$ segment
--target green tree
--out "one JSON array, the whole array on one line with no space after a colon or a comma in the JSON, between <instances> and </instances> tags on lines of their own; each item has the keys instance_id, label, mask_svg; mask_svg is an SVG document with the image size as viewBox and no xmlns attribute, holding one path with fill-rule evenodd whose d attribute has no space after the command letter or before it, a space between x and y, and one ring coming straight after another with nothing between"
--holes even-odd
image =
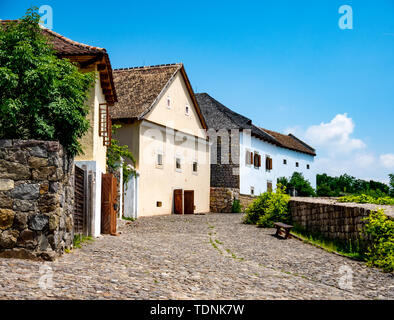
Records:
<instances>
[{"instance_id":1,"label":"green tree","mask_svg":"<svg viewBox=\"0 0 394 320\"><path fill-rule=\"evenodd\" d=\"M288 188L294 188L297 192L298 196L315 196L315 191L312 187L309 181L305 179L302 173L296 172L294 172L288 184Z\"/></svg>"},{"instance_id":2,"label":"green tree","mask_svg":"<svg viewBox=\"0 0 394 320\"><path fill-rule=\"evenodd\" d=\"M119 140L112 138L111 144L107 149L107 164L109 171L113 172L117 171L121 164L121 159L128 160L135 166L135 160L132 154L129 150L127 145L119 145ZM132 176L135 176L136 172L129 164L126 160L125 162L124 160L122 169L123 173L123 183L125 184L129 181ZM115 135L117 129L121 128L121 125L112 125L112 135Z\"/></svg>"},{"instance_id":3,"label":"green tree","mask_svg":"<svg viewBox=\"0 0 394 320\"><path fill-rule=\"evenodd\" d=\"M94 75L90 73L81 73L76 66L68 60L57 58L55 50L44 35L39 25L40 17L37 12L37 8L30 8L21 20L0 25L0 139L25 139L58 140L71 156L82 152L79 140L89 128L89 122L86 117L89 112L89 107L85 105L88 98L89 88L94 84Z\"/></svg>"},{"instance_id":4,"label":"green tree","mask_svg":"<svg viewBox=\"0 0 394 320\"><path fill-rule=\"evenodd\" d=\"M390 196L393 197L394 197L394 174L389 174L390 183L389 181L390 189Z\"/></svg>"}]
</instances>

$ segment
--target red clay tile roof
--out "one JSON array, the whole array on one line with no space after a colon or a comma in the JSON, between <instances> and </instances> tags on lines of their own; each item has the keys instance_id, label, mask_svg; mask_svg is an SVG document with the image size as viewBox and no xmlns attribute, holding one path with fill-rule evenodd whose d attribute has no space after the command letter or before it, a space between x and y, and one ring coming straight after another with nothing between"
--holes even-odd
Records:
<instances>
[{"instance_id":1,"label":"red clay tile roof","mask_svg":"<svg viewBox=\"0 0 394 320\"><path fill-rule=\"evenodd\" d=\"M103 88L107 88L104 94L109 105L113 105L113 103L117 101L117 95L113 81L112 68L108 54L106 49L88 45L74 41L55 32L41 26L44 35L48 37L54 48L57 54L61 58L66 58L79 63L81 67L86 66L85 67L93 63L100 63L104 66L100 71L101 83ZM0 23L4 25L11 22L16 22L19 20L0 20Z\"/></svg>"},{"instance_id":2,"label":"red clay tile roof","mask_svg":"<svg viewBox=\"0 0 394 320\"><path fill-rule=\"evenodd\" d=\"M314 149L293 135L292 134L286 135L273 131L262 128L259 128L275 138L277 140L278 140L283 147L292 150L297 151L315 156L316 156L315 149Z\"/></svg>"},{"instance_id":3,"label":"red clay tile roof","mask_svg":"<svg viewBox=\"0 0 394 320\"><path fill-rule=\"evenodd\" d=\"M193 101L203 127L206 128L206 124L201 112L182 63L171 64L151 66L117 69L114 70L114 82L119 98L118 102L111 108L110 113L112 119L142 119L153 107L164 91L171 83L177 73L180 71L184 79L190 95Z\"/></svg>"}]
</instances>

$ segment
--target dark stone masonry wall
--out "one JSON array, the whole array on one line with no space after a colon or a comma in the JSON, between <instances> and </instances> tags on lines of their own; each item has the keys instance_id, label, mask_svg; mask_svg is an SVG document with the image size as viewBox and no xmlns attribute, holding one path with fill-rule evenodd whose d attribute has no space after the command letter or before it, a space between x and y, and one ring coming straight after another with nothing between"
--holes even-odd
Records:
<instances>
[{"instance_id":1,"label":"dark stone masonry wall","mask_svg":"<svg viewBox=\"0 0 394 320\"><path fill-rule=\"evenodd\" d=\"M227 139L223 137L217 137L216 150L215 149L215 143L211 147L211 155L212 159L216 159L216 163L211 163L211 187L232 188L238 188L238 190L240 186L239 177L239 155L240 151L239 138L239 132L235 133L231 133L231 130ZM222 157L222 147L226 151L224 157Z\"/></svg>"},{"instance_id":2,"label":"dark stone masonry wall","mask_svg":"<svg viewBox=\"0 0 394 320\"><path fill-rule=\"evenodd\" d=\"M52 260L57 256L63 253L65 248L71 248L73 239L73 221L72 217L74 205L74 166L73 159L67 156L59 143L54 141L20 140L0 140L0 257L8 257Z\"/></svg>"}]
</instances>

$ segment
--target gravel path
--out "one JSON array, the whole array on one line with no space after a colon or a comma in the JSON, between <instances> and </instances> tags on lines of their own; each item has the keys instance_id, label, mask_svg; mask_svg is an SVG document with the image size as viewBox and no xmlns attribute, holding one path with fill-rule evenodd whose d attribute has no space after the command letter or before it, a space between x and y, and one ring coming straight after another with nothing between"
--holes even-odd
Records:
<instances>
[{"instance_id":1,"label":"gravel path","mask_svg":"<svg viewBox=\"0 0 394 320\"><path fill-rule=\"evenodd\" d=\"M122 222L119 229L122 233L119 237L103 236L53 262L44 263L13 259L0 259L0 299L394 299L394 275L383 273L375 269L367 268L364 264L329 253L295 239L280 240L272 236L275 230L258 228L241 224L241 214L209 214L190 216L166 216L140 219L131 223ZM352 288L340 289L341 267L352 272ZM44 280L52 276L52 283Z\"/></svg>"}]
</instances>

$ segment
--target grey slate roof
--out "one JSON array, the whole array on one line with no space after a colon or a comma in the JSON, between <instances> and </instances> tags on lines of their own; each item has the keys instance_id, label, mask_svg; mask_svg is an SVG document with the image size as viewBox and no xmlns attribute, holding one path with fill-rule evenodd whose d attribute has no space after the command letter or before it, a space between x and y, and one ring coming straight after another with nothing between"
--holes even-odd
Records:
<instances>
[{"instance_id":1,"label":"grey slate roof","mask_svg":"<svg viewBox=\"0 0 394 320\"><path fill-rule=\"evenodd\" d=\"M229 109L206 93L199 93L195 95L206 122L209 129L213 129L217 130L224 129L230 130L231 129L240 129L238 130L251 129L252 135L267 142L274 144L280 147L304 153L315 156L316 154L314 149L302 141L291 134L287 135L255 126L250 119L243 116Z\"/></svg>"},{"instance_id":2,"label":"grey slate roof","mask_svg":"<svg viewBox=\"0 0 394 320\"><path fill-rule=\"evenodd\" d=\"M216 130L225 129L229 130L232 129L247 130L251 130L252 135L257 137L265 141L275 144L279 145L278 141L276 141L273 137L252 124L252 120L241 115L231 110L210 96L206 93L199 93L195 95L199 105L208 127Z\"/></svg>"}]
</instances>

